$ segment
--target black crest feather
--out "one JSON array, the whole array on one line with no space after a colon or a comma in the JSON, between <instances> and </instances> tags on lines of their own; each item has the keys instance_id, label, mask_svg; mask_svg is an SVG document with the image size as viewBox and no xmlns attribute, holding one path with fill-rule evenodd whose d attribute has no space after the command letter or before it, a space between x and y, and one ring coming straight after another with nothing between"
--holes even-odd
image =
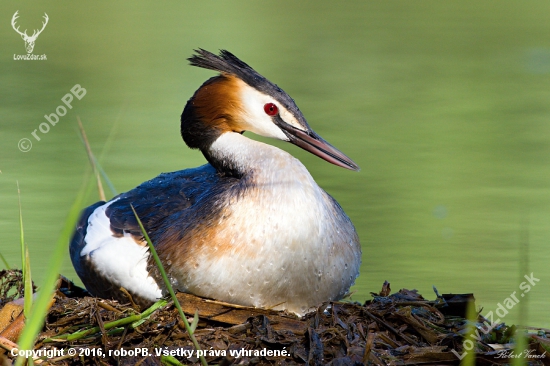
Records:
<instances>
[{"instance_id":1,"label":"black crest feather","mask_svg":"<svg viewBox=\"0 0 550 366\"><path fill-rule=\"evenodd\" d=\"M194 50L197 53L188 59L191 65L237 76L248 84L256 87L258 83L271 83L247 64L228 51L226 50L220 50L220 56L203 49Z\"/></svg>"},{"instance_id":2,"label":"black crest feather","mask_svg":"<svg viewBox=\"0 0 550 366\"><path fill-rule=\"evenodd\" d=\"M276 85L258 73L254 69L227 50L220 50L219 56L204 49L197 49L195 54L188 59L191 65L220 72L220 73L233 75L239 78L252 87L263 93L271 96L282 104L286 108L293 113L296 118L306 126L307 123L293 100L289 95Z\"/></svg>"}]
</instances>

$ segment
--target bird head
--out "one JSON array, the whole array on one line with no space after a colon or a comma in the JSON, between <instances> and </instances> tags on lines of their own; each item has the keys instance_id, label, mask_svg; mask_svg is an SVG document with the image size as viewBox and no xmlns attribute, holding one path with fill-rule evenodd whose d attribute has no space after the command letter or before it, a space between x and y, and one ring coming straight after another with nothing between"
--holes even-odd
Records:
<instances>
[{"instance_id":1,"label":"bird head","mask_svg":"<svg viewBox=\"0 0 550 366\"><path fill-rule=\"evenodd\" d=\"M348 157L323 139L313 131L292 98L285 92L228 51L221 50L219 56L200 48L189 60L191 65L216 71L221 74L208 80L199 88L188 102L181 116L181 134L188 147L201 149L204 153L213 142L223 133L241 133L249 131L262 136L278 139L292 143L311 153L320 157L331 163L344 168L357 171L360 167Z\"/></svg>"}]
</instances>

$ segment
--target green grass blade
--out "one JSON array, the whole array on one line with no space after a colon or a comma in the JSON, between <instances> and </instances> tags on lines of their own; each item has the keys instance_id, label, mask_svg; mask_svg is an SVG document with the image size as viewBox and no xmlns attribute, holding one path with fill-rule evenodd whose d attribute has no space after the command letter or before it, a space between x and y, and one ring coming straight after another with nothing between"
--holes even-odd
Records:
<instances>
[{"instance_id":1,"label":"green grass blade","mask_svg":"<svg viewBox=\"0 0 550 366\"><path fill-rule=\"evenodd\" d=\"M175 357L171 356L166 356L162 355L160 359L162 365L171 366L184 366L183 364L178 361Z\"/></svg>"},{"instance_id":2,"label":"green grass blade","mask_svg":"<svg viewBox=\"0 0 550 366\"><path fill-rule=\"evenodd\" d=\"M0 259L4 264L4 266L7 267L5 268L9 270L11 268L3 255L0 252Z\"/></svg>"},{"instance_id":3,"label":"green grass blade","mask_svg":"<svg viewBox=\"0 0 550 366\"><path fill-rule=\"evenodd\" d=\"M25 327L19 339L18 343L21 350L29 350L33 349L35 340L43 325L45 317L48 311L48 307L55 288L56 283L59 277L59 272L64 259L67 257L69 242L75 227L86 198L89 196L92 186L89 179L85 179L85 183L76 198L67 218L59 239L57 243L53 249L53 253L49 261L48 270L45 275L45 279L35 301L30 315L27 319ZM22 365L24 358L20 357L16 360L16 365ZM89 178L87 173L86 178Z\"/></svg>"},{"instance_id":4,"label":"green grass blade","mask_svg":"<svg viewBox=\"0 0 550 366\"><path fill-rule=\"evenodd\" d=\"M92 154L91 158L93 159L93 163L91 164L92 168L95 165L101 176L111 192L111 196L116 196L118 193L114 185L103 168L102 167L97 158ZM79 137L83 145L86 147L86 143L82 135L81 131L77 131L79 132ZM97 181L97 176L96 179Z\"/></svg>"},{"instance_id":5,"label":"green grass blade","mask_svg":"<svg viewBox=\"0 0 550 366\"><path fill-rule=\"evenodd\" d=\"M94 156L87 138L87 136L82 123L79 116L77 116L77 119L82 140L83 140L89 160L93 170L97 183L98 192L100 200L106 201L106 199L100 176L98 169L96 165L96 160Z\"/></svg>"},{"instance_id":6,"label":"green grass blade","mask_svg":"<svg viewBox=\"0 0 550 366\"><path fill-rule=\"evenodd\" d=\"M111 129L103 146L103 148L99 157L99 161L103 161L104 156L108 153L113 143L114 143L116 134L123 114L126 112L128 104L128 100L125 101L113 123L111 125Z\"/></svg>"},{"instance_id":7,"label":"green grass blade","mask_svg":"<svg viewBox=\"0 0 550 366\"><path fill-rule=\"evenodd\" d=\"M192 323L190 324L190 328L192 332L194 332L198 324L199 320L198 309L195 313Z\"/></svg>"},{"instance_id":8,"label":"green grass blade","mask_svg":"<svg viewBox=\"0 0 550 366\"><path fill-rule=\"evenodd\" d=\"M464 336L463 345L465 345L467 340L473 345L472 349L467 350L467 347L464 347L465 357L461 360L460 365L463 366L475 366L476 360L476 349L474 340L474 333L476 329L475 324L477 320L477 314L474 301L469 301L467 305L466 314L467 322L468 326L467 327L468 331Z\"/></svg>"},{"instance_id":9,"label":"green grass blade","mask_svg":"<svg viewBox=\"0 0 550 366\"><path fill-rule=\"evenodd\" d=\"M101 166L99 161L103 161L104 156L107 154L115 140L116 133L118 129L120 120L121 120L123 114L125 113L127 105L127 101L125 101L123 106L120 110L112 125L111 129L105 142L102 150L98 159L96 159L96 163L102 176L104 180L107 184L113 196L115 196L118 194L114 186Z\"/></svg>"},{"instance_id":10,"label":"green grass blade","mask_svg":"<svg viewBox=\"0 0 550 366\"><path fill-rule=\"evenodd\" d=\"M33 291L32 280L28 247L25 247L25 267L23 272L25 273L24 280L24 313L26 319L30 316L31 312L33 296Z\"/></svg>"},{"instance_id":11,"label":"green grass blade","mask_svg":"<svg viewBox=\"0 0 550 366\"><path fill-rule=\"evenodd\" d=\"M99 171L103 179L109 188L110 191L112 196L116 196L118 194L116 189L106 173L101 166L97 160L97 159L93 158L96 160L94 160Z\"/></svg>"},{"instance_id":12,"label":"green grass blade","mask_svg":"<svg viewBox=\"0 0 550 366\"><path fill-rule=\"evenodd\" d=\"M24 272L26 267L25 262L25 250L24 233L23 224L22 213L21 196L20 189L18 181L16 181L17 185L18 198L19 208L19 213L20 235L20 239L21 261L21 267L23 270L23 280L25 280L25 272Z\"/></svg>"},{"instance_id":13,"label":"green grass blade","mask_svg":"<svg viewBox=\"0 0 550 366\"><path fill-rule=\"evenodd\" d=\"M18 181L17 182L18 199L19 207L19 213L20 235L20 246L22 258L21 263L23 275L23 279L25 292L24 297L24 313L25 317L31 316L30 315L32 305L33 293L31 272L30 267L30 260L29 256L28 249L25 244L24 237L24 232L22 214L21 196L20 189Z\"/></svg>"},{"instance_id":14,"label":"green grass blade","mask_svg":"<svg viewBox=\"0 0 550 366\"><path fill-rule=\"evenodd\" d=\"M189 334L191 340L196 350L199 351L200 347L194 335L193 329L191 327L186 317L176 296L169 280L167 276L161 261L142 223L132 204L131 206L132 210L134 214L142 232L148 244L150 251L161 274L164 282L177 309L184 323L185 327ZM206 366L208 365L205 358L201 354L200 359L202 365Z\"/></svg>"},{"instance_id":15,"label":"green grass blade","mask_svg":"<svg viewBox=\"0 0 550 366\"><path fill-rule=\"evenodd\" d=\"M167 304L167 300L161 299L155 303L150 307L148 309L141 313L141 318L139 321L132 323L132 327L135 328L148 319L151 314L156 310L161 307L165 306Z\"/></svg>"}]
</instances>

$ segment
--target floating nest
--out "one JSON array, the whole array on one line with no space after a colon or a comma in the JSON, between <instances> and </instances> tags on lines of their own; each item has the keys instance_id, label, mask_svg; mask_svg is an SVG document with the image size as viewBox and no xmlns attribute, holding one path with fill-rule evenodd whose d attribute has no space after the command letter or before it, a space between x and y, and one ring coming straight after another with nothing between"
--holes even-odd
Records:
<instances>
[{"instance_id":1,"label":"floating nest","mask_svg":"<svg viewBox=\"0 0 550 366\"><path fill-rule=\"evenodd\" d=\"M477 322L469 322L464 318L469 304L474 305L474 295L437 295L434 301L425 300L416 290L404 290L391 294L389 283L385 283L380 292L372 295L372 299L363 304L347 302L332 302L324 304L317 310L300 319L287 313L232 305L181 293L177 295L186 316L199 315L194 333L201 349L201 353L210 364L229 365L292 365L299 364L322 365L448 365L459 364L461 357L475 357L477 365L510 364L513 358L522 358L530 365L550 365L550 329L520 329L527 336L526 350L512 350L517 327L491 323L477 313ZM194 347L173 302L162 301L147 310L140 309L129 300L127 304L90 297L87 292L61 277L43 328L35 345L34 364L77 365L160 365L199 364L198 352ZM16 300L23 295L22 275L18 270L0 271L0 363L11 364L14 360L12 353L17 353L17 339L24 323L21 300Z\"/></svg>"}]
</instances>

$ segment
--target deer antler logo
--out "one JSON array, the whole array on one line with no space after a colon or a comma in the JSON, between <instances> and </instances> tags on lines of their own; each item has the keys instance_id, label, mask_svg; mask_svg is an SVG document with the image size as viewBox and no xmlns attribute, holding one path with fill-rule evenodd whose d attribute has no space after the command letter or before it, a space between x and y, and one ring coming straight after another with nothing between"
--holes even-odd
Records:
<instances>
[{"instance_id":1,"label":"deer antler logo","mask_svg":"<svg viewBox=\"0 0 550 366\"><path fill-rule=\"evenodd\" d=\"M43 24L42 29L38 30L34 30L32 36L28 36L26 33L26 29L24 32L19 31L19 27L16 28L16 20L19 16L18 15L18 11L16 11L12 18L11 24L14 30L19 34L20 34L25 43L25 47L28 54L32 53L37 38L47 25L49 18L46 12L44 17L45 21Z\"/></svg>"}]
</instances>

